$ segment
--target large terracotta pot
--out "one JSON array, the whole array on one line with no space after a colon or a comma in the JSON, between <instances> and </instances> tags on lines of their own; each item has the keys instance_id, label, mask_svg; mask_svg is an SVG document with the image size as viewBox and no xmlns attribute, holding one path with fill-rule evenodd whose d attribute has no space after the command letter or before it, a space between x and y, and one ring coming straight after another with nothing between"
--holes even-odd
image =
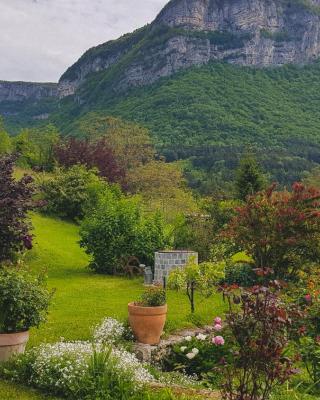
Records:
<instances>
[{"instance_id":1,"label":"large terracotta pot","mask_svg":"<svg viewBox=\"0 0 320 400\"><path fill-rule=\"evenodd\" d=\"M134 303L128 303L129 318L129 322L135 336L137 340L141 343L152 345L156 345L160 342L160 338L163 331L166 319L167 309L167 305L155 307L144 307L137 305Z\"/></svg>"},{"instance_id":2,"label":"large terracotta pot","mask_svg":"<svg viewBox=\"0 0 320 400\"><path fill-rule=\"evenodd\" d=\"M29 331L24 332L5 334L0 334L0 362L7 361L14 354L20 354L24 352L27 343L29 339Z\"/></svg>"}]
</instances>

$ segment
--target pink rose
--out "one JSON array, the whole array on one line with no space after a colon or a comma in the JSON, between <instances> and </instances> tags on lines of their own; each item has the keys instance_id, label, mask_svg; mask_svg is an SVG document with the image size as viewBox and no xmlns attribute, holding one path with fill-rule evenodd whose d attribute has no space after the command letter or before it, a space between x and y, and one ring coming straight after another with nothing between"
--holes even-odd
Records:
<instances>
[{"instance_id":1,"label":"pink rose","mask_svg":"<svg viewBox=\"0 0 320 400\"><path fill-rule=\"evenodd\" d=\"M222 325L222 319L220 317L216 317L214 320L214 323L217 325Z\"/></svg>"},{"instance_id":2,"label":"pink rose","mask_svg":"<svg viewBox=\"0 0 320 400\"><path fill-rule=\"evenodd\" d=\"M217 324L215 325L214 326L214 330L217 331L221 331L223 329L222 326L223 325Z\"/></svg>"},{"instance_id":3,"label":"pink rose","mask_svg":"<svg viewBox=\"0 0 320 400\"><path fill-rule=\"evenodd\" d=\"M212 339L213 344L218 345L216 346L223 345L225 344L225 341L223 337L221 336L217 336Z\"/></svg>"}]
</instances>

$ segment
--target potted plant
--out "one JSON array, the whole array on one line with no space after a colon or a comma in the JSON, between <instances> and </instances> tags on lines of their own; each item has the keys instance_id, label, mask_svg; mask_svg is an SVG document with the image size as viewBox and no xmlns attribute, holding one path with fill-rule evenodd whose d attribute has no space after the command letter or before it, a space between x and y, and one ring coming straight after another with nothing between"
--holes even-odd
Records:
<instances>
[{"instance_id":1,"label":"potted plant","mask_svg":"<svg viewBox=\"0 0 320 400\"><path fill-rule=\"evenodd\" d=\"M165 324L167 311L166 296L165 290L161 287L157 286L153 286L145 290L138 302L133 302L128 304L129 318L129 322L135 336L138 341L145 344L154 345L158 344Z\"/></svg>"},{"instance_id":2,"label":"potted plant","mask_svg":"<svg viewBox=\"0 0 320 400\"><path fill-rule=\"evenodd\" d=\"M29 338L29 328L36 327L46 319L49 305L52 295L44 286L42 277L33 277L26 273L12 269L5 268L0 270L0 362L6 361L15 353L23 353Z\"/></svg>"}]
</instances>

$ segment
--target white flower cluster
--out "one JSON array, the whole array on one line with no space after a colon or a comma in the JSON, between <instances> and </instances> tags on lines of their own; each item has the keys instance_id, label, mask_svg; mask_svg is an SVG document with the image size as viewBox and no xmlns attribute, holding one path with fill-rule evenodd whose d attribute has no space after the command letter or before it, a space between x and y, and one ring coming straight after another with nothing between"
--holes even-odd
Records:
<instances>
[{"instance_id":1,"label":"white flower cluster","mask_svg":"<svg viewBox=\"0 0 320 400\"><path fill-rule=\"evenodd\" d=\"M105 318L100 325L95 328L93 335L94 341L100 343L116 343L120 341L123 336L125 329L124 325L118 321L112 318Z\"/></svg>"},{"instance_id":2,"label":"white flower cluster","mask_svg":"<svg viewBox=\"0 0 320 400\"><path fill-rule=\"evenodd\" d=\"M35 357L33 362L30 366L32 370L32 374L30 379L30 383L40 388L46 389L55 388L55 390L60 390L64 392L66 388L75 387L80 380L86 375L88 368L88 363L93 351L92 344L88 342L59 342L54 344L48 344L42 345L38 348L33 350Z\"/></svg>"},{"instance_id":3,"label":"white flower cluster","mask_svg":"<svg viewBox=\"0 0 320 400\"><path fill-rule=\"evenodd\" d=\"M92 344L91 342L77 342L60 342L53 344L46 344L33 351L35 356L31 366L32 372L31 378L29 383L41 388L49 390L53 388L57 391L65 393L69 390L75 392L79 382L85 378L89 368L91 358L95 351L100 352L105 351L105 346L101 343ZM111 354L115 370L130 376L138 389L146 383L155 380L152 376L137 359L134 355L122 349L117 348L113 348Z\"/></svg>"},{"instance_id":4,"label":"white flower cluster","mask_svg":"<svg viewBox=\"0 0 320 400\"><path fill-rule=\"evenodd\" d=\"M153 377L143 366L139 361L134 354L128 352L122 349L114 348L112 352L112 356L117 360L116 368L123 372L130 374L131 373L136 384L143 384L154 381Z\"/></svg>"}]
</instances>

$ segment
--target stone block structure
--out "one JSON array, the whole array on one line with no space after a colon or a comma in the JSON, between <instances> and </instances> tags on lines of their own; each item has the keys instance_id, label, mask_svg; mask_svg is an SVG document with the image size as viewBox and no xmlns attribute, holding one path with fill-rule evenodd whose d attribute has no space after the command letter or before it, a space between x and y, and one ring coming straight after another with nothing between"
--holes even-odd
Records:
<instances>
[{"instance_id":1,"label":"stone block structure","mask_svg":"<svg viewBox=\"0 0 320 400\"><path fill-rule=\"evenodd\" d=\"M185 250L175 250L173 251L160 251L155 253L155 262L154 279L154 283L158 284L162 284L164 282L164 278L168 278L170 271L175 268L180 267L184 267L188 263L191 258L195 258L196 263L198 263L198 253L193 251Z\"/></svg>"}]
</instances>

